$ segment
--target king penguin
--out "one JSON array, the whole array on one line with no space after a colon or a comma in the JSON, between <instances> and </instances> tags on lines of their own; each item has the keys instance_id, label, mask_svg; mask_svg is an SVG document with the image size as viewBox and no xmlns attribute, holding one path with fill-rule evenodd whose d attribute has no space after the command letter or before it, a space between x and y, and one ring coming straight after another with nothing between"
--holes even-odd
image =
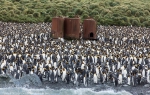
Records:
<instances>
[{"instance_id":1,"label":"king penguin","mask_svg":"<svg viewBox=\"0 0 150 95\"><path fill-rule=\"evenodd\" d=\"M62 81L65 81L67 73L66 69L64 68L63 67L62 74Z\"/></svg>"},{"instance_id":2,"label":"king penguin","mask_svg":"<svg viewBox=\"0 0 150 95\"><path fill-rule=\"evenodd\" d=\"M136 86L136 75L134 74L132 74L132 85L135 86Z\"/></svg>"},{"instance_id":3,"label":"king penguin","mask_svg":"<svg viewBox=\"0 0 150 95\"><path fill-rule=\"evenodd\" d=\"M147 83L150 83L150 69L148 69L147 72Z\"/></svg>"},{"instance_id":4,"label":"king penguin","mask_svg":"<svg viewBox=\"0 0 150 95\"><path fill-rule=\"evenodd\" d=\"M119 81L118 79L118 84L122 84L123 78L122 79L122 74L120 73L118 77Z\"/></svg>"},{"instance_id":5,"label":"king penguin","mask_svg":"<svg viewBox=\"0 0 150 95\"><path fill-rule=\"evenodd\" d=\"M138 85L142 84L141 83L141 76L142 78L141 73L138 73L137 80Z\"/></svg>"},{"instance_id":6,"label":"king penguin","mask_svg":"<svg viewBox=\"0 0 150 95\"><path fill-rule=\"evenodd\" d=\"M127 80L127 84L130 85L131 85L131 80L130 75L128 75Z\"/></svg>"},{"instance_id":7,"label":"king penguin","mask_svg":"<svg viewBox=\"0 0 150 95\"><path fill-rule=\"evenodd\" d=\"M84 86L87 87L88 85L88 79L86 73L83 79Z\"/></svg>"},{"instance_id":8,"label":"king penguin","mask_svg":"<svg viewBox=\"0 0 150 95\"><path fill-rule=\"evenodd\" d=\"M93 81L96 85L98 82L98 78L96 72L95 72L93 76Z\"/></svg>"},{"instance_id":9,"label":"king penguin","mask_svg":"<svg viewBox=\"0 0 150 95\"><path fill-rule=\"evenodd\" d=\"M70 82L70 74L71 73L67 72L66 79L67 84L71 83Z\"/></svg>"}]
</instances>

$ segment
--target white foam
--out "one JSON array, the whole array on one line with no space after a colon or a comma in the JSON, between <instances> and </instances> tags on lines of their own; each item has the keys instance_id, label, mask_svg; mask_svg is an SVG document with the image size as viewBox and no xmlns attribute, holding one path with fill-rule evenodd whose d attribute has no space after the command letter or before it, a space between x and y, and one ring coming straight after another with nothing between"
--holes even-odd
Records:
<instances>
[{"instance_id":1,"label":"white foam","mask_svg":"<svg viewBox=\"0 0 150 95\"><path fill-rule=\"evenodd\" d=\"M48 88L46 89L32 89L34 88L30 89L21 87L14 87L16 88L12 87L8 87L10 88L0 88L0 95L133 95L130 93L125 91L121 91L117 92L113 90L109 89L111 90L96 91L92 90L94 89L87 88L71 89L64 89L56 90Z\"/></svg>"}]
</instances>

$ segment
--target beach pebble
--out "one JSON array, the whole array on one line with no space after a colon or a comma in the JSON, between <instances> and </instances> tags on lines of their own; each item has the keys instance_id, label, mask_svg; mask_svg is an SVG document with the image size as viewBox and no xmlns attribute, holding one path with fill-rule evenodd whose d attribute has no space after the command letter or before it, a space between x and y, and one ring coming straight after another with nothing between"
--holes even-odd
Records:
<instances>
[{"instance_id":1,"label":"beach pebble","mask_svg":"<svg viewBox=\"0 0 150 95\"><path fill-rule=\"evenodd\" d=\"M150 91L148 91L147 90L146 95L150 95Z\"/></svg>"},{"instance_id":2,"label":"beach pebble","mask_svg":"<svg viewBox=\"0 0 150 95\"><path fill-rule=\"evenodd\" d=\"M143 86L147 88L149 87L149 84L147 84L145 85Z\"/></svg>"},{"instance_id":3,"label":"beach pebble","mask_svg":"<svg viewBox=\"0 0 150 95\"><path fill-rule=\"evenodd\" d=\"M130 85L128 85L123 85L123 87L126 87Z\"/></svg>"}]
</instances>

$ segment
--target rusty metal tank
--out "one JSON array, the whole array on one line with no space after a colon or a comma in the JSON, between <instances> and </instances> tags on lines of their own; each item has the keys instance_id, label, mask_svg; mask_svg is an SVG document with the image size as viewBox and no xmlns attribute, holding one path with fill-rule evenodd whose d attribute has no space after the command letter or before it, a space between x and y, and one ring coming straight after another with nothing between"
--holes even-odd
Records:
<instances>
[{"instance_id":1,"label":"rusty metal tank","mask_svg":"<svg viewBox=\"0 0 150 95\"><path fill-rule=\"evenodd\" d=\"M65 18L64 25L64 38L67 39L80 39L80 18Z\"/></svg>"},{"instance_id":2,"label":"rusty metal tank","mask_svg":"<svg viewBox=\"0 0 150 95\"><path fill-rule=\"evenodd\" d=\"M51 31L53 39L54 38L60 38L58 37L63 38L64 36L64 18L60 17L54 17L56 18L52 18L52 26Z\"/></svg>"},{"instance_id":3,"label":"rusty metal tank","mask_svg":"<svg viewBox=\"0 0 150 95\"><path fill-rule=\"evenodd\" d=\"M83 22L83 39L88 39L92 40L96 39L96 37L97 25L95 20L91 18L87 19L86 18Z\"/></svg>"}]
</instances>

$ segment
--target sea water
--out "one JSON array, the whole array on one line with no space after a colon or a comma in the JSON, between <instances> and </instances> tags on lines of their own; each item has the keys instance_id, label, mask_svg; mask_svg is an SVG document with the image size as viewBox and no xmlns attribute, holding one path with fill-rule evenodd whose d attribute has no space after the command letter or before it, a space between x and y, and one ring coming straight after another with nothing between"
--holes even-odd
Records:
<instances>
[{"instance_id":1,"label":"sea water","mask_svg":"<svg viewBox=\"0 0 150 95\"><path fill-rule=\"evenodd\" d=\"M0 88L0 95L132 95L132 94L126 91L119 91L117 92L113 90L108 89L110 90L96 91L95 91L89 88L85 88L73 89L61 89L57 90L48 88L46 89L34 89L30 88L29 90L29 88L19 87L11 87L7 88Z\"/></svg>"}]
</instances>

